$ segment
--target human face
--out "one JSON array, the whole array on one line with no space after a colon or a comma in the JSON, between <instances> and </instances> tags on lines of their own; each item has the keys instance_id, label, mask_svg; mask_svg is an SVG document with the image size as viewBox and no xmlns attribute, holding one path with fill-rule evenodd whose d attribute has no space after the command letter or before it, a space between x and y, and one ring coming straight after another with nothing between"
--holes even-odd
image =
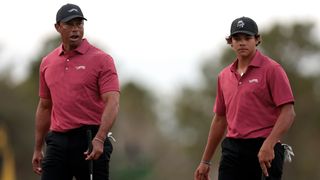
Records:
<instances>
[{"instance_id":1,"label":"human face","mask_svg":"<svg viewBox=\"0 0 320 180\"><path fill-rule=\"evenodd\" d=\"M250 57L255 53L257 42L258 44L258 39L254 36L246 35L248 34L239 33L234 35L231 38L231 45L232 49L236 52L237 56L237 57L241 57L246 58Z\"/></svg>"},{"instance_id":2,"label":"human face","mask_svg":"<svg viewBox=\"0 0 320 180\"><path fill-rule=\"evenodd\" d=\"M55 25L57 31L60 33L63 44L63 47L65 51L68 51L76 49L81 43L83 36L84 30L83 25L84 27L83 19L81 18L74 18L69 21L65 22L60 22Z\"/></svg>"}]
</instances>

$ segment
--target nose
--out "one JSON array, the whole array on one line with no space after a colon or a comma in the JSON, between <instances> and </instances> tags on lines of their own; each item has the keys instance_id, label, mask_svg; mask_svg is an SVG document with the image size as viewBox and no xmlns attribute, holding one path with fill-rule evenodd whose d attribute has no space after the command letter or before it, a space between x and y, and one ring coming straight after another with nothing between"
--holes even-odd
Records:
<instances>
[{"instance_id":1,"label":"nose","mask_svg":"<svg viewBox=\"0 0 320 180\"><path fill-rule=\"evenodd\" d=\"M245 45L246 41L244 38L242 38L239 40L239 44L242 46Z\"/></svg>"}]
</instances>

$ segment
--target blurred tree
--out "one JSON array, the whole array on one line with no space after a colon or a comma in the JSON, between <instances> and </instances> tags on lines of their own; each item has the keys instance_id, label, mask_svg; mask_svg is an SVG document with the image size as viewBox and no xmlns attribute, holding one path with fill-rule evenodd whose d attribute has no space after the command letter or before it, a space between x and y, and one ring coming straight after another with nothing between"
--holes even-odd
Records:
<instances>
[{"instance_id":1,"label":"blurred tree","mask_svg":"<svg viewBox=\"0 0 320 180\"><path fill-rule=\"evenodd\" d=\"M10 146L8 140L7 132L5 126L3 126L0 122L0 179L3 180L15 180L15 165L14 156Z\"/></svg>"},{"instance_id":2,"label":"blurred tree","mask_svg":"<svg viewBox=\"0 0 320 180\"><path fill-rule=\"evenodd\" d=\"M36 179L37 176L32 172L31 164L31 160L33 152L34 132L34 115L38 100L38 82L39 66L41 58L58 45L59 41L58 37L53 37L52 39L48 39L44 44L43 49L40 50L38 54L31 63L28 76L25 81L17 85L10 82L10 78L4 75L0 82L0 91L1 89L0 98L1 98L0 105L0 117L8 130L8 140L10 144L12 144L17 166L16 167L17 179Z\"/></svg>"},{"instance_id":3,"label":"blurred tree","mask_svg":"<svg viewBox=\"0 0 320 180\"><path fill-rule=\"evenodd\" d=\"M147 180L151 179L155 180L170 179L174 175L178 175L182 171L172 170L172 166L169 166L168 163L174 155L171 154L174 153L173 144L166 140L157 127L157 122L159 119L155 108L157 103L155 97L144 88L132 82L129 82L121 87L121 92L120 111L118 119L113 130L118 141L114 144L115 150L111 162L111 178L119 180ZM172 165L181 163L181 159L175 157L175 161L170 164Z\"/></svg>"},{"instance_id":4,"label":"blurred tree","mask_svg":"<svg viewBox=\"0 0 320 180\"><path fill-rule=\"evenodd\" d=\"M32 135L31 116L29 110L24 107L28 105L19 99L18 95L14 92L14 88L5 81L1 81L0 84L1 93L0 94L1 101L0 102L0 118L5 127L7 127L8 140L8 144L12 145L16 160L16 167L17 177L19 180L19 174L24 175L28 174L31 166L30 161L31 155L26 153L31 153L30 148L32 141L32 137L28 137Z\"/></svg>"},{"instance_id":5,"label":"blurred tree","mask_svg":"<svg viewBox=\"0 0 320 180\"><path fill-rule=\"evenodd\" d=\"M295 97L295 109L297 114L296 121L294 125L286 137L284 141L292 145L296 154L293 163L285 166L286 170L284 175L284 179L296 180L303 179L319 179L320 175L318 169L320 165L319 161L313 156L320 151L320 146L315 143L320 134L319 112L320 100L318 91L320 79L320 69L318 61L320 57L319 51L320 49L319 42L314 34L315 26L311 23L301 24L298 23L287 26L280 24L276 24L267 32L262 33L263 42L259 45L259 49L280 63L286 71L290 80ZM196 168L203 152L206 141L208 132L213 114L212 109L214 103L217 73L228 64L232 63L235 58L234 54L229 47L222 51L221 57L216 57L209 59L203 67L202 71L204 79L204 85L200 87L186 87L176 101L176 114L181 130L188 129L192 130L192 135L196 137L193 144L186 148L192 158ZM316 72L308 73L308 69L303 65L306 63L314 63L317 67ZM218 161L215 161L214 168L216 172ZM218 153L214 158L219 158L219 150Z\"/></svg>"},{"instance_id":6,"label":"blurred tree","mask_svg":"<svg viewBox=\"0 0 320 180\"><path fill-rule=\"evenodd\" d=\"M154 100L146 90L133 83L129 83L121 87L120 111L118 119L115 124L114 131L117 141L114 145L115 149L111 162L111 175L113 179L124 180L142 180L147 179L151 174L153 166L152 161L153 153L156 145L154 140L157 135L155 128L156 116L152 107Z\"/></svg>"}]
</instances>

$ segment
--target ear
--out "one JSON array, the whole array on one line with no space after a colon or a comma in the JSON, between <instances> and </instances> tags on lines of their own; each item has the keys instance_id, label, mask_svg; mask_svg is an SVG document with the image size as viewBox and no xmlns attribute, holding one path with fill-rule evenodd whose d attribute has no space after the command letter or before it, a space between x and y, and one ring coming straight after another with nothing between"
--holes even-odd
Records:
<instances>
[{"instance_id":1,"label":"ear","mask_svg":"<svg viewBox=\"0 0 320 180\"><path fill-rule=\"evenodd\" d=\"M257 35L256 39L258 40L256 41L261 41L261 39L262 39L260 35Z\"/></svg>"},{"instance_id":2,"label":"ear","mask_svg":"<svg viewBox=\"0 0 320 180\"><path fill-rule=\"evenodd\" d=\"M228 45L229 43L231 46L232 42L232 37L230 36L226 37L225 39Z\"/></svg>"},{"instance_id":3,"label":"ear","mask_svg":"<svg viewBox=\"0 0 320 180\"><path fill-rule=\"evenodd\" d=\"M256 40L256 46L257 46L261 43L262 39L260 35L259 34L255 36Z\"/></svg>"},{"instance_id":4,"label":"ear","mask_svg":"<svg viewBox=\"0 0 320 180\"><path fill-rule=\"evenodd\" d=\"M60 33L60 26L57 22L54 26L55 26L56 31Z\"/></svg>"}]
</instances>

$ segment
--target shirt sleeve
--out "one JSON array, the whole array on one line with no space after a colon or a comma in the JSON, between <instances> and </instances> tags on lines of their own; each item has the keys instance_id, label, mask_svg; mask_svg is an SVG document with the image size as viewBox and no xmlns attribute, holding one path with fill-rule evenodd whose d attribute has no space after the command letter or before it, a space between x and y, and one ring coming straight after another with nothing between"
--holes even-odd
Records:
<instances>
[{"instance_id":1,"label":"shirt sleeve","mask_svg":"<svg viewBox=\"0 0 320 180\"><path fill-rule=\"evenodd\" d=\"M279 65L273 66L269 74L268 83L269 89L271 93L273 101L277 107L288 103L294 103L294 98L290 84L289 80L283 68L278 64Z\"/></svg>"},{"instance_id":2,"label":"shirt sleeve","mask_svg":"<svg viewBox=\"0 0 320 180\"><path fill-rule=\"evenodd\" d=\"M217 84L216 97L214 106L213 111L217 114L222 116L226 114L226 108L223 94L221 82L220 76L218 76Z\"/></svg>"},{"instance_id":3,"label":"shirt sleeve","mask_svg":"<svg viewBox=\"0 0 320 180\"><path fill-rule=\"evenodd\" d=\"M42 98L49 99L51 98L50 89L49 89L45 79L45 74L46 66L44 61L42 61L40 65L39 74L39 97Z\"/></svg>"},{"instance_id":4,"label":"shirt sleeve","mask_svg":"<svg viewBox=\"0 0 320 180\"><path fill-rule=\"evenodd\" d=\"M105 58L102 62L99 79L99 88L100 94L111 91L120 91L118 76L115 66L114 62L111 56L106 56L106 60Z\"/></svg>"}]
</instances>

